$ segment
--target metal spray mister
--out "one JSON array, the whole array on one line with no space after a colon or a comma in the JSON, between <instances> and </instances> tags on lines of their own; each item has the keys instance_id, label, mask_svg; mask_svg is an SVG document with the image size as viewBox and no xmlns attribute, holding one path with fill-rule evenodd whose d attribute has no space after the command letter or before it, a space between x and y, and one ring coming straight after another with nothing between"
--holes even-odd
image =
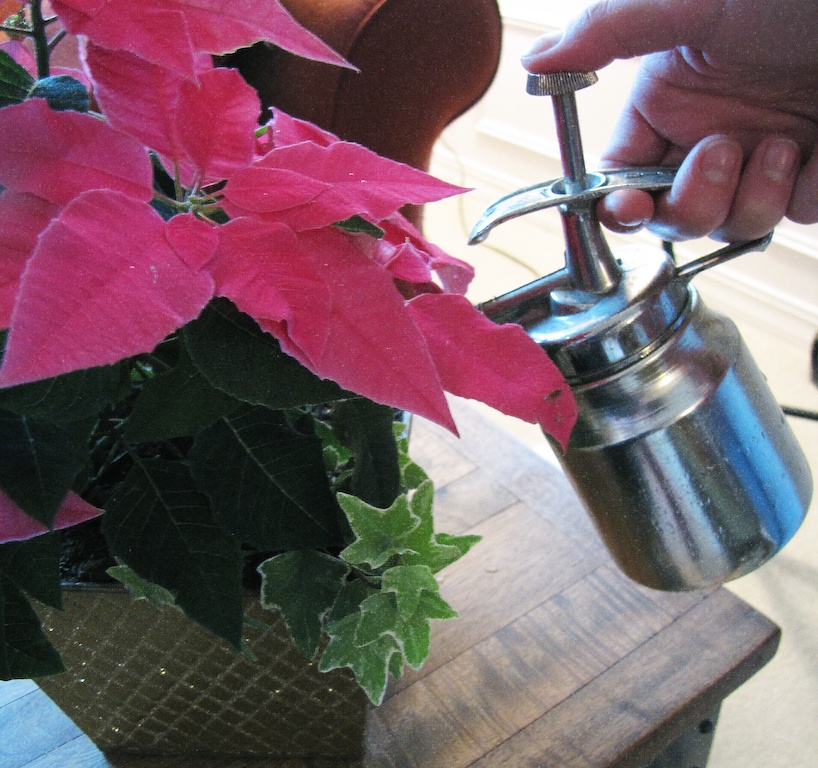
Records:
<instances>
[{"instance_id":1,"label":"metal spray mister","mask_svg":"<svg viewBox=\"0 0 818 768\"><path fill-rule=\"evenodd\" d=\"M566 451L556 453L619 567L635 581L661 590L687 590L714 586L749 572L774 555L798 530L812 497L811 470L775 400L732 321L706 308L689 280L701 271L752 250L763 250L770 238L734 244L679 268L662 248L636 247L614 257L595 216L594 205L600 197L622 188L661 190L670 187L676 170L665 168L608 170L588 174L584 163L574 91L597 82L593 72L529 76L528 93L552 96L565 177L518 191L492 204L472 231L471 242L481 242L495 225L533 211L558 206L566 238L566 267L481 306L482 312L497 322L517 322L547 351L567 379L579 405L579 418Z\"/></svg>"}]
</instances>

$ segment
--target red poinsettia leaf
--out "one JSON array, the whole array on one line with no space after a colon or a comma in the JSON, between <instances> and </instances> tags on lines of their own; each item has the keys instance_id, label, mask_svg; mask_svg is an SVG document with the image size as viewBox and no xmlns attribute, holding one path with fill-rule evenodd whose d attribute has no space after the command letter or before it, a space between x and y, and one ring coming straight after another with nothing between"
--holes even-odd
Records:
<instances>
[{"instance_id":1,"label":"red poinsettia leaf","mask_svg":"<svg viewBox=\"0 0 818 768\"><path fill-rule=\"evenodd\" d=\"M175 125L181 148L191 163L196 168L199 184L226 178L239 169L249 165L255 155L255 136L261 104L256 92L235 69L214 69L201 75L197 83L189 81L182 83L179 95L179 104L175 116Z\"/></svg>"},{"instance_id":2,"label":"red poinsettia leaf","mask_svg":"<svg viewBox=\"0 0 818 768\"><path fill-rule=\"evenodd\" d=\"M358 249L355 238L331 227L297 235L282 224L267 224L251 219L235 219L222 228L219 251L212 270L218 294L229 298L243 311L254 317L264 329L276 335L284 348L318 376L334 381L344 388L379 402L418 413L453 430L454 426L440 383L424 340L405 309L404 303L388 274Z\"/></svg>"},{"instance_id":3,"label":"red poinsettia leaf","mask_svg":"<svg viewBox=\"0 0 818 768\"><path fill-rule=\"evenodd\" d=\"M14 303L18 292L20 278L27 261L36 246L38 236L48 225L60 208L34 195L7 190L0 195L0 329L8 328Z\"/></svg>"},{"instance_id":4,"label":"red poinsettia leaf","mask_svg":"<svg viewBox=\"0 0 818 768\"><path fill-rule=\"evenodd\" d=\"M137 4L130 0L51 0L54 9L70 32L85 35L95 43L106 48L128 50L152 62L183 71L196 52L223 54L265 39L295 54L319 61L348 66L347 62L313 34L299 25L277 0L248 0L238 3L233 0L141 0ZM192 77L194 73L192 67L186 72Z\"/></svg>"},{"instance_id":5,"label":"red poinsettia leaf","mask_svg":"<svg viewBox=\"0 0 818 768\"><path fill-rule=\"evenodd\" d=\"M444 290L449 293L465 294L474 274L474 269L468 264L447 254L443 250L426 240L418 229L401 214L397 212L387 219L379 222L378 226L384 230L384 237L379 240L375 258L399 280L421 284L431 281L431 271L436 273Z\"/></svg>"},{"instance_id":6,"label":"red poinsettia leaf","mask_svg":"<svg viewBox=\"0 0 818 768\"><path fill-rule=\"evenodd\" d=\"M0 489L0 544L8 542L25 540L49 532L47 527L24 512ZM94 507L73 492L69 493L59 508L54 519L52 529L57 530L73 526L99 516L103 514L104 510Z\"/></svg>"},{"instance_id":7,"label":"red poinsettia leaf","mask_svg":"<svg viewBox=\"0 0 818 768\"><path fill-rule=\"evenodd\" d=\"M80 49L83 60L94 81L94 94L97 102L113 127L131 135L163 157L170 168L177 163L183 176L190 177L195 173L191 165L181 163L184 153L176 129L181 87L186 78L172 69L153 64L132 53L121 50L110 50L86 42ZM200 76L213 68L210 57L202 56L197 60L196 73Z\"/></svg>"},{"instance_id":8,"label":"red poinsettia leaf","mask_svg":"<svg viewBox=\"0 0 818 768\"><path fill-rule=\"evenodd\" d=\"M215 254L218 246L219 236L217 227L211 223L198 218L192 214L180 214L171 218L165 225L165 234L168 242L178 255L193 272L198 272L206 266L211 261Z\"/></svg>"},{"instance_id":9,"label":"red poinsettia leaf","mask_svg":"<svg viewBox=\"0 0 818 768\"><path fill-rule=\"evenodd\" d=\"M0 110L0 186L19 192L29 192L55 204L65 204L86 190L97 189L115 190L146 202L152 198L152 168L146 147L91 115L70 111L52 111L43 99L31 99Z\"/></svg>"},{"instance_id":10,"label":"red poinsettia leaf","mask_svg":"<svg viewBox=\"0 0 818 768\"><path fill-rule=\"evenodd\" d=\"M196 317L212 296L213 282L206 272L194 273L170 246L165 236L165 222L150 206L116 192L90 191L73 200L40 236L40 240L23 273L0 374L0 387L51 377L74 370L113 363L129 356L150 351L167 335Z\"/></svg>"},{"instance_id":11,"label":"red poinsettia leaf","mask_svg":"<svg viewBox=\"0 0 818 768\"><path fill-rule=\"evenodd\" d=\"M506 414L538 425L565 447L577 415L576 401L562 375L543 350L517 324L496 325L477 310L463 297L445 294L425 294L408 301L408 309L426 339L445 389L453 394L481 401Z\"/></svg>"},{"instance_id":12,"label":"red poinsettia leaf","mask_svg":"<svg viewBox=\"0 0 818 768\"><path fill-rule=\"evenodd\" d=\"M84 36L97 45L108 49L127 51L158 65L173 70L184 77L195 78L195 64L197 51L192 40L184 15L169 2L164 5L141 2L137 4L106 0L52 0L52 5L66 28L72 34Z\"/></svg>"},{"instance_id":13,"label":"red poinsettia leaf","mask_svg":"<svg viewBox=\"0 0 818 768\"><path fill-rule=\"evenodd\" d=\"M341 140L338 136L317 126L313 123L292 116L279 109L274 109L274 117L270 122L272 130L273 144L276 148L308 141L315 143L321 146L328 146Z\"/></svg>"},{"instance_id":14,"label":"red poinsettia leaf","mask_svg":"<svg viewBox=\"0 0 818 768\"><path fill-rule=\"evenodd\" d=\"M466 191L409 166L380 156L368 149L353 143L340 141L328 146L307 142L276 148L256 162L232 176L224 188L224 206L229 215L238 216L251 214L271 220L281 220L297 231L321 228L358 214L374 222L386 219L406 203L420 204L442 199ZM283 211L274 188L284 186L298 188L311 180L326 183L323 192Z\"/></svg>"}]
</instances>

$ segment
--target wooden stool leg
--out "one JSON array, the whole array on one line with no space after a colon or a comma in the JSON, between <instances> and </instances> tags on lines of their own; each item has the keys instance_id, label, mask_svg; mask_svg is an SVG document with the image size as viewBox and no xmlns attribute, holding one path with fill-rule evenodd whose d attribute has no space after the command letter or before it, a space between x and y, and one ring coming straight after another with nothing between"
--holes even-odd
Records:
<instances>
[{"instance_id":1,"label":"wooden stool leg","mask_svg":"<svg viewBox=\"0 0 818 768\"><path fill-rule=\"evenodd\" d=\"M660 753L643 768L705 768L709 755L715 733L715 729L719 713L718 708L713 714L702 720L693 728L685 732Z\"/></svg>"}]
</instances>

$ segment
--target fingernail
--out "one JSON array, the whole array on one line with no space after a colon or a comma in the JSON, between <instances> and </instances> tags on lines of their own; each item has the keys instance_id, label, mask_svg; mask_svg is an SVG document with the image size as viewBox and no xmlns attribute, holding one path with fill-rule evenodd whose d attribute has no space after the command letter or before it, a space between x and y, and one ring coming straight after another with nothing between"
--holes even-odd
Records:
<instances>
[{"instance_id":1,"label":"fingernail","mask_svg":"<svg viewBox=\"0 0 818 768\"><path fill-rule=\"evenodd\" d=\"M762 159L762 168L766 177L774 183L782 183L790 179L794 173L796 164L800 156L800 150L797 144L789 139L777 139L769 143L765 150Z\"/></svg>"},{"instance_id":2,"label":"fingernail","mask_svg":"<svg viewBox=\"0 0 818 768\"><path fill-rule=\"evenodd\" d=\"M707 180L714 184L726 184L734 180L737 171L743 159L740 147L727 139L714 142L704 150L701 161L701 170Z\"/></svg>"},{"instance_id":3,"label":"fingernail","mask_svg":"<svg viewBox=\"0 0 818 768\"><path fill-rule=\"evenodd\" d=\"M557 32L551 34L545 35L537 39L531 48L521 55L522 62L535 58L539 55L544 53L558 44L561 40L563 36L563 32Z\"/></svg>"},{"instance_id":4,"label":"fingernail","mask_svg":"<svg viewBox=\"0 0 818 768\"><path fill-rule=\"evenodd\" d=\"M633 230L637 230L642 228L648 223L649 219L640 218L626 221L617 218L617 222L621 227Z\"/></svg>"}]
</instances>

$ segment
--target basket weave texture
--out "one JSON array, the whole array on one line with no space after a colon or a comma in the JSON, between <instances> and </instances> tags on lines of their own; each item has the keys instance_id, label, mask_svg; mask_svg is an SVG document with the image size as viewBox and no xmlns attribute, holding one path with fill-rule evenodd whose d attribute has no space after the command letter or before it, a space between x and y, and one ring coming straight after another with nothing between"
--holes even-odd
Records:
<instances>
[{"instance_id":1,"label":"basket weave texture","mask_svg":"<svg viewBox=\"0 0 818 768\"><path fill-rule=\"evenodd\" d=\"M67 673L38 681L41 687L104 752L176 755L200 754L241 756L357 758L362 752L367 702L347 669L323 674L294 648L281 618L261 607L257 598L247 597L245 608L247 615L267 625L266 630L250 624L245 633L245 644L257 660L247 658L170 607L161 611L145 601L132 599L122 587L102 586L64 588L65 612L38 608L48 636L63 657Z\"/></svg>"}]
</instances>

